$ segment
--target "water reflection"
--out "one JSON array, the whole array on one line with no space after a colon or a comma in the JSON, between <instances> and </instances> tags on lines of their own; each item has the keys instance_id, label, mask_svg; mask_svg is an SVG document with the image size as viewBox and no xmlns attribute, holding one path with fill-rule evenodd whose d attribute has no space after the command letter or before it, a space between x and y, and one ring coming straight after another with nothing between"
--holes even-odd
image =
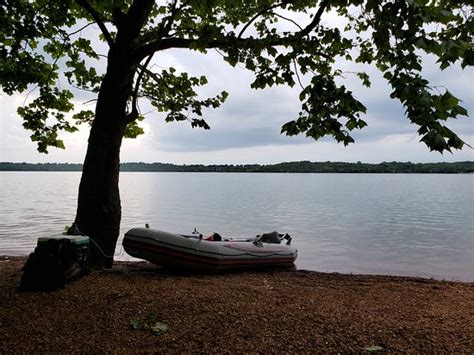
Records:
<instances>
[{"instance_id":1,"label":"water reflection","mask_svg":"<svg viewBox=\"0 0 474 355\"><path fill-rule=\"evenodd\" d=\"M474 235L474 175L466 175L270 174L159 173L122 173L120 181L123 207L122 234L130 228L148 223L155 228L180 232L190 232L196 227L204 233L216 232L228 236L249 236L268 231L277 230L290 233L299 250L298 267L312 270L363 273L375 273L422 276L450 279L474 280L473 265ZM77 189L80 177L80 173L44 172L39 173L9 172L0 174L0 254L27 254L33 249L37 237L57 233L72 221L75 213ZM118 258L128 258L118 247Z\"/></svg>"}]
</instances>

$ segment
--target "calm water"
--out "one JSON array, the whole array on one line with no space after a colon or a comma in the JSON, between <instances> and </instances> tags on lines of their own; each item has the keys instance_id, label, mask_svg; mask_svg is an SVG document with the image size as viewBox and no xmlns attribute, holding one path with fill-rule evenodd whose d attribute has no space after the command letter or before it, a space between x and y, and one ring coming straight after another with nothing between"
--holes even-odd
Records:
<instances>
[{"instance_id":1,"label":"calm water","mask_svg":"<svg viewBox=\"0 0 474 355\"><path fill-rule=\"evenodd\" d=\"M122 234L130 228L148 223L155 228L189 234L195 227L202 233L218 232L225 236L249 236L273 230L290 233L299 252L297 268L332 272L406 275L474 281L474 175L279 174L153 173L121 173L121 184L123 210ZM76 196L80 173L46 172L0 172L0 254L25 255L34 249L37 237L58 233L73 220L76 206ZM117 259L128 259L120 243L117 249Z\"/></svg>"}]
</instances>

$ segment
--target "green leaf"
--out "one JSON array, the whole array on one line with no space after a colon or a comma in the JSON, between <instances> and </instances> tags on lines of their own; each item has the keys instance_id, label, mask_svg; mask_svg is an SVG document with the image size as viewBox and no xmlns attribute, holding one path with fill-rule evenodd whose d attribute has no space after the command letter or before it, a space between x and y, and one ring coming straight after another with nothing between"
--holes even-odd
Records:
<instances>
[{"instance_id":1,"label":"green leaf","mask_svg":"<svg viewBox=\"0 0 474 355\"><path fill-rule=\"evenodd\" d=\"M371 84L369 76L364 72L361 72L357 73L357 75L361 80L364 86L369 87L371 86Z\"/></svg>"},{"instance_id":2,"label":"green leaf","mask_svg":"<svg viewBox=\"0 0 474 355\"><path fill-rule=\"evenodd\" d=\"M65 149L65 146L63 141L61 140L56 140L55 145L56 147L61 149Z\"/></svg>"},{"instance_id":3,"label":"green leaf","mask_svg":"<svg viewBox=\"0 0 474 355\"><path fill-rule=\"evenodd\" d=\"M142 323L138 320L134 319L130 321L130 327L135 330L138 330L142 328Z\"/></svg>"},{"instance_id":4,"label":"green leaf","mask_svg":"<svg viewBox=\"0 0 474 355\"><path fill-rule=\"evenodd\" d=\"M458 99L452 95L449 91L446 91L444 95L442 96L441 100L442 104L449 107L456 106L458 105L459 101L459 99Z\"/></svg>"},{"instance_id":5,"label":"green leaf","mask_svg":"<svg viewBox=\"0 0 474 355\"><path fill-rule=\"evenodd\" d=\"M366 125L367 127L367 124L364 120L360 119L358 121L358 127L361 129L365 127Z\"/></svg>"},{"instance_id":6,"label":"green leaf","mask_svg":"<svg viewBox=\"0 0 474 355\"><path fill-rule=\"evenodd\" d=\"M383 347L379 346L367 346L369 347L365 347L364 350L368 352L375 352L382 351L383 349Z\"/></svg>"},{"instance_id":7,"label":"green leaf","mask_svg":"<svg viewBox=\"0 0 474 355\"><path fill-rule=\"evenodd\" d=\"M358 126L357 121L353 119L351 120L350 120L346 123L346 127L350 130L352 130L356 127Z\"/></svg>"},{"instance_id":8,"label":"green leaf","mask_svg":"<svg viewBox=\"0 0 474 355\"><path fill-rule=\"evenodd\" d=\"M150 324L150 329L154 335L160 335L168 330L168 325L164 324L166 323L156 322L155 324L151 325Z\"/></svg>"},{"instance_id":9,"label":"green leaf","mask_svg":"<svg viewBox=\"0 0 474 355\"><path fill-rule=\"evenodd\" d=\"M468 116L468 112L465 108L458 105L455 108L455 113L456 111L457 115Z\"/></svg>"}]
</instances>

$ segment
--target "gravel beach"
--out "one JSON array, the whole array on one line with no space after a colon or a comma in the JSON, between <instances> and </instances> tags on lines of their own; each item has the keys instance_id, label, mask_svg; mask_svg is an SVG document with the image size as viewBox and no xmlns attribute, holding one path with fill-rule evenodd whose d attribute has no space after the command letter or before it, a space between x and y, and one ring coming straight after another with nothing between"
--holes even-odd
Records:
<instances>
[{"instance_id":1,"label":"gravel beach","mask_svg":"<svg viewBox=\"0 0 474 355\"><path fill-rule=\"evenodd\" d=\"M471 353L474 348L474 284L388 276L349 275L300 271L269 271L221 274L217 275L185 275L166 272L146 262L115 262L113 269L94 272L54 292L22 293L16 292L25 258L2 256L0 260L0 353L33 352L156 352L165 353L188 352L212 353L257 352L420 352L424 353L443 352Z\"/></svg>"}]
</instances>

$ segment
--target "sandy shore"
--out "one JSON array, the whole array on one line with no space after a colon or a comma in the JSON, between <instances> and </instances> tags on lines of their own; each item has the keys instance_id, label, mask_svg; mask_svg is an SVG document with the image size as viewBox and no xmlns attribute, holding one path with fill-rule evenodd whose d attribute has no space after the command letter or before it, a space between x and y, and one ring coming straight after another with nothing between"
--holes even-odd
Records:
<instances>
[{"instance_id":1,"label":"sandy shore","mask_svg":"<svg viewBox=\"0 0 474 355\"><path fill-rule=\"evenodd\" d=\"M171 275L147 263L117 262L112 270L94 272L90 275L67 285L65 289L50 293L20 293L16 291L25 258L0 257L0 353L25 352L57 352L74 351L97 352L240 352L355 352L379 350L393 352L456 352L471 353L474 348L474 284L398 277L332 274L298 271L261 272L217 275Z\"/></svg>"}]
</instances>

